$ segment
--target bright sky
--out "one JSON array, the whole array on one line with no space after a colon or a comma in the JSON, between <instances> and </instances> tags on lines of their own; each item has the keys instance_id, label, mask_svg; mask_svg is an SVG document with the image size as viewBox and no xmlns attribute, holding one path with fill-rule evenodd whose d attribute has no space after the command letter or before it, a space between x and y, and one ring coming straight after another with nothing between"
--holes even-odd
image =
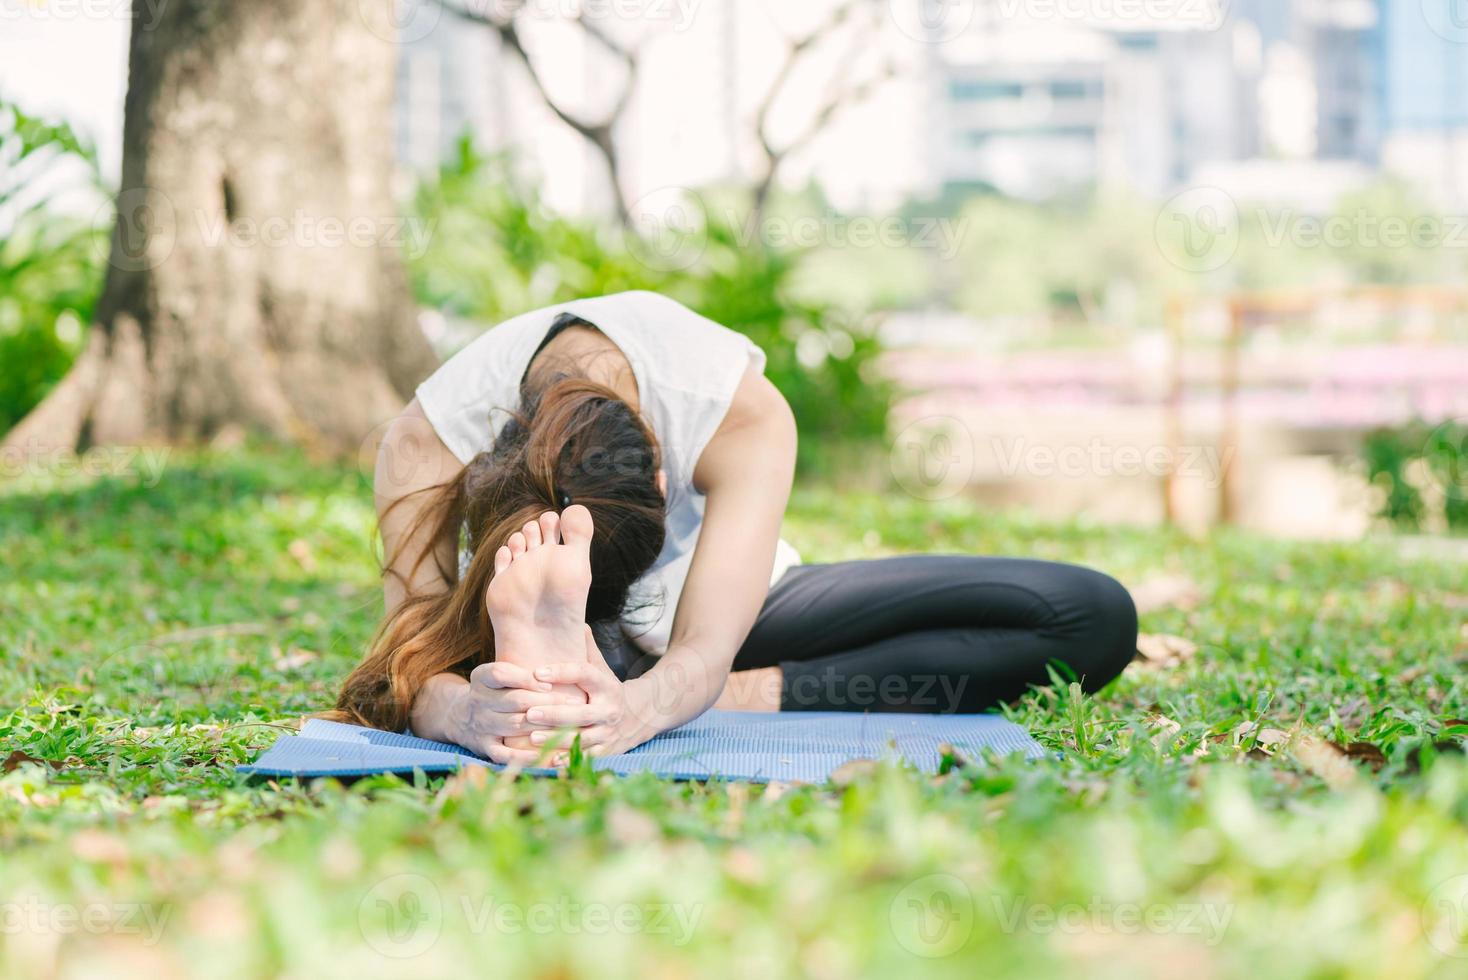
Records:
<instances>
[{"instance_id":1,"label":"bright sky","mask_svg":"<svg viewBox=\"0 0 1468 980\"><path fill-rule=\"evenodd\" d=\"M0 93L31 112L61 117L99 144L104 172L110 181L116 181L120 165L121 135L126 78L128 27L127 0L54 0L45 6L26 0L0 0Z\"/></svg>"},{"instance_id":2,"label":"bright sky","mask_svg":"<svg viewBox=\"0 0 1468 980\"><path fill-rule=\"evenodd\" d=\"M114 184L119 173L130 0L0 0L0 93L30 111L63 118L98 143L105 177ZM861 189L845 187L854 180L864 188L873 175L900 173L914 169L915 138L897 135L913 124L905 103L884 105L893 93L884 91L884 97L842 114L804 160L793 161L786 178L799 182L814 163L830 164L816 168L829 193L840 199L858 195ZM650 172L635 174L657 185L698 183L723 175L705 172L700 163L709 136L694 125L710 116L697 101L714 97L707 85L669 86L645 86L643 126L662 120L682 132L681 140L667 146L650 137L642 157ZM747 103L763 92L780 46L763 18L748 16L741 41L741 82L760 90L741 100ZM695 41L692 33L667 47L675 77L700 78L702 60L719 45L718 39ZM807 78L794 79L788 93L792 104L803 111L824 97L820 77L832 73L825 64ZM724 23L712 14L695 25L718 32ZM808 0L812 20L833 0ZM706 163L711 167L727 159L725 150ZM579 184L582 180L573 174L561 183ZM567 134L560 133L575 149L581 146ZM750 105L742 105L742 114L753 115Z\"/></svg>"}]
</instances>

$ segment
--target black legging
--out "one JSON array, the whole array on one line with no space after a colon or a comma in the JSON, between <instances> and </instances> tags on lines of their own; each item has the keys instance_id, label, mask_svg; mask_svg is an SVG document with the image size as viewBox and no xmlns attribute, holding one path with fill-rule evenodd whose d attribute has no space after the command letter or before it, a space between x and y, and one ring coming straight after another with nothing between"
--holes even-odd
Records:
<instances>
[{"instance_id":1,"label":"black legging","mask_svg":"<svg viewBox=\"0 0 1468 980\"><path fill-rule=\"evenodd\" d=\"M733 662L734 671L777 666L782 667L781 711L811 710L944 713L981 711L1016 699L1034 685L1048 683L1051 664L1063 678L1074 676L1088 693L1101 689L1122 671L1135 653L1137 614L1129 592L1111 577L1079 566L1023 559L925 555L794 567L772 588L750 633ZM638 655L610 631L596 631L605 656L619 675L636 675L656 661Z\"/></svg>"}]
</instances>

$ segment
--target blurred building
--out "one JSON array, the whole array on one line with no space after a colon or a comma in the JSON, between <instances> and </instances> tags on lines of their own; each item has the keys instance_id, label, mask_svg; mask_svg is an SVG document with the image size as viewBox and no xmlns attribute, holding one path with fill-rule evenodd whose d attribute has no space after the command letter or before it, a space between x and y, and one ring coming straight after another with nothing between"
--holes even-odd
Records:
<instances>
[{"instance_id":1,"label":"blurred building","mask_svg":"<svg viewBox=\"0 0 1468 980\"><path fill-rule=\"evenodd\" d=\"M613 10L596 25L620 43L638 48L638 84L616 132L625 198L631 201L669 187L697 187L753 177L764 166L752 126L790 43L836 7L841 0L812 0L798 8L763 7L739 0L704 0L695 4L646 4L638 17L619 17ZM504 47L493 29L444 14L435 24L403 31L398 108L398 156L406 168L420 173L446 156L465 132L487 151L512 150L550 205L571 212L606 211L611 195L604 164L592 148L553 114L516 54ZM848 206L874 202L893 207L910 194L925 175L920 162L923 136L911 72L905 72L836 116L817 141L789 161L786 179L797 184L812 178ZM547 90L562 108L589 122L603 118L622 89L626 73L621 61L563 16L538 14L533 7L522 19L520 35ZM815 52L790 79L770 123L777 144L798 135L824 98L826 87L852 53L839 37ZM895 25L884 19L878 36L883 45L903 40Z\"/></svg>"},{"instance_id":2,"label":"blurred building","mask_svg":"<svg viewBox=\"0 0 1468 980\"><path fill-rule=\"evenodd\" d=\"M1383 128L1382 163L1387 170L1406 177L1420 190L1456 207L1468 207L1468 11L1459 0L1381 0L1383 19L1378 43L1379 89Z\"/></svg>"},{"instance_id":3,"label":"blurred building","mask_svg":"<svg viewBox=\"0 0 1468 980\"><path fill-rule=\"evenodd\" d=\"M1231 164L1255 174L1271 170L1260 161L1280 161L1307 175L1312 161L1376 162L1380 146L1380 18L1373 0L1238 0L1209 17L1154 19L1109 17L1103 4L1092 17L1067 20L1018 12L1051 10L991 0L980 8L987 12L961 40L934 48L931 63L943 112L939 183L987 183L1016 196L1042 198L1075 186L1119 185L1154 197L1194 182L1202 171L1217 175Z\"/></svg>"},{"instance_id":4,"label":"blurred building","mask_svg":"<svg viewBox=\"0 0 1468 980\"><path fill-rule=\"evenodd\" d=\"M1452 19L1459 0L1203 0L1170 17L1120 16L1118 4L1072 5L1002 0L940 5L934 0L893 0L930 15L957 10L968 15L963 24L892 16L870 50L843 48L840 41L791 79L771 123L777 134L798 133L846 62L885 58L901 67L898 76L871 91L790 159L782 177L790 185L816 180L840 208L880 208L949 188L989 185L1009 195L1037 199L1100 185L1158 198L1206 180L1233 193L1314 208L1384 169L1404 175L1440 199L1462 201L1468 185L1468 18ZM820 21L840 0L813 0L792 7L735 0L702 0L682 22L610 22L605 29L642 42L637 91L617 133L627 199L662 190L749 179L764 166L751 124L792 38ZM547 203L572 212L606 210L612 192L596 153L552 114L513 53L503 50L493 31L444 16L432 31L405 30L399 104L399 158L412 170L430 168L467 131L487 150L512 148L533 173ZM547 87L565 109L595 119L615 98L623 76L620 63L573 25L539 17L521 31ZM910 24L932 24L933 37L915 35Z\"/></svg>"}]
</instances>

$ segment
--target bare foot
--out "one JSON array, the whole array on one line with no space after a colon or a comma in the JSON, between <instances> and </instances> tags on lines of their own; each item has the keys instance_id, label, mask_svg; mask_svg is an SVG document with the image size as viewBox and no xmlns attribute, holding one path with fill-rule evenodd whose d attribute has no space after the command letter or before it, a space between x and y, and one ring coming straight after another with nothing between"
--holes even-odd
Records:
<instances>
[{"instance_id":1,"label":"bare foot","mask_svg":"<svg viewBox=\"0 0 1468 980\"><path fill-rule=\"evenodd\" d=\"M551 664L585 661L587 654L585 612L591 577L589 554L593 531L592 514L583 506L573 505L559 515L550 510L515 534L495 554L494 575L486 592L486 602L495 638L495 659L532 669ZM554 692L586 702L585 691L573 685L557 685ZM526 735L505 738L508 747L535 749Z\"/></svg>"},{"instance_id":2,"label":"bare foot","mask_svg":"<svg viewBox=\"0 0 1468 980\"><path fill-rule=\"evenodd\" d=\"M766 712L779 712L780 706L783 672L779 666L734 672L729 675L723 691L715 703L714 708L724 710Z\"/></svg>"}]
</instances>

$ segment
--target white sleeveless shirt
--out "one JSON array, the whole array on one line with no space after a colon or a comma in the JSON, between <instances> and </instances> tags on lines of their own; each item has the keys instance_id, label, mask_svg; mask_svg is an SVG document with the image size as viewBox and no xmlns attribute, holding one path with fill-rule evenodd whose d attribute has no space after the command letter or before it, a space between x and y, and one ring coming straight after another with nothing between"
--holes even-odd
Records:
<instances>
[{"instance_id":1,"label":"white sleeveless shirt","mask_svg":"<svg viewBox=\"0 0 1468 980\"><path fill-rule=\"evenodd\" d=\"M641 413L658 440L668 486L665 544L655 563L634 588L634 599L641 608L622 630L645 652L660 654L666 650L675 613L702 526L705 498L693 486L693 473L702 452L722 422L741 379L750 367L763 372L766 354L748 338L699 315L661 294L637 291L575 301L522 314L487 331L444 364L416 390L417 400L444 445L466 466L480 452L489 450L511 411L520 407L520 383L534 354L557 316L567 312L593 325L621 351L631 367L639 394ZM771 585L800 560L794 549L781 539L772 571Z\"/></svg>"}]
</instances>

